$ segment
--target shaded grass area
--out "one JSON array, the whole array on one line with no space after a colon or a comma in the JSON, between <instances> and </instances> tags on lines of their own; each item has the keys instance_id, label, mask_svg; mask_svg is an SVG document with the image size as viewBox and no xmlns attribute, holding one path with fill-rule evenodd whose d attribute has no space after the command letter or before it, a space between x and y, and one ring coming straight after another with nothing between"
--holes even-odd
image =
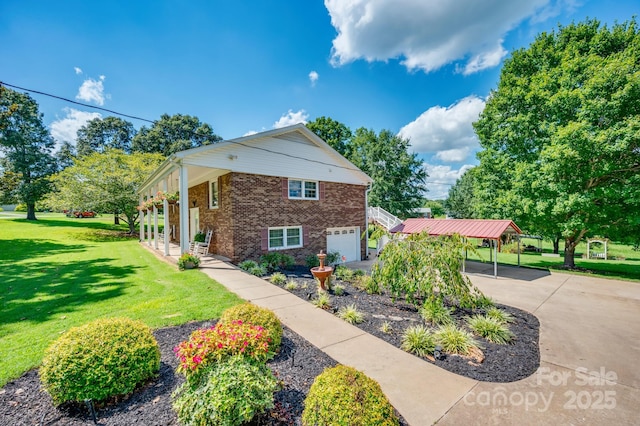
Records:
<instances>
[{"instance_id":1,"label":"shaded grass area","mask_svg":"<svg viewBox=\"0 0 640 426\"><path fill-rule=\"evenodd\" d=\"M62 216L50 216L39 214L37 223L19 219L2 219L0 226L0 386L39 364L47 345L70 327L83 324L97 318L122 316L141 320L153 328L184 323L189 321L217 318L223 310L242 301L198 270L179 272L176 267L159 261L150 253L140 246L137 239L125 235L125 228L108 224L113 218L93 219L68 219Z\"/></svg>"}]
</instances>

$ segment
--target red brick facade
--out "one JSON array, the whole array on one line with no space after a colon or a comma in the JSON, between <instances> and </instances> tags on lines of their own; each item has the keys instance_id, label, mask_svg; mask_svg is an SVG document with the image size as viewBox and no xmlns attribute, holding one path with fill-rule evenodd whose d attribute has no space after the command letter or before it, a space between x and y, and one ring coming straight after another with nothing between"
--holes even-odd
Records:
<instances>
[{"instance_id":1,"label":"red brick facade","mask_svg":"<svg viewBox=\"0 0 640 426\"><path fill-rule=\"evenodd\" d=\"M298 263L304 263L305 257L326 249L326 228L359 226L361 235L365 233L365 186L328 182L319 182L320 200L298 200L288 199L286 189L287 178L237 173L229 173L219 178L219 206L215 209L209 209L209 186L207 182L189 189L189 200L190 204L195 200L199 210L201 228L214 230L210 252L230 258L234 263L249 259L255 260L268 251L262 249L265 230L270 227L295 226L302 226L305 238L301 248L282 250L282 252L293 256ZM175 225L176 233L173 239L178 239L179 213L176 209L170 209L169 219L170 225ZM361 254L363 258L366 248L364 238L361 242Z\"/></svg>"}]
</instances>

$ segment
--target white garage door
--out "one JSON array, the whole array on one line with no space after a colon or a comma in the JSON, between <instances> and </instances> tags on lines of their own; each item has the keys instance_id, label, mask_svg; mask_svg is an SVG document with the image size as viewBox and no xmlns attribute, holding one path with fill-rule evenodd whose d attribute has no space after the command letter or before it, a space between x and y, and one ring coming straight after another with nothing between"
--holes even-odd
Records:
<instances>
[{"instance_id":1,"label":"white garage door","mask_svg":"<svg viewBox=\"0 0 640 426\"><path fill-rule=\"evenodd\" d=\"M327 228L327 252L331 252L338 251L345 258L344 262L356 261L360 261L360 233L358 227L349 227L345 228Z\"/></svg>"}]
</instances>

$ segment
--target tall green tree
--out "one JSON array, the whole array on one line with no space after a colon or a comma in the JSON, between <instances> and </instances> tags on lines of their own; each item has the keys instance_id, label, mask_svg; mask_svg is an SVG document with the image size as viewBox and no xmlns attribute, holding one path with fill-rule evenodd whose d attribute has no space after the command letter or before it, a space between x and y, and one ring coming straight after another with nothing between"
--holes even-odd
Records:
<instances>
[{"instance_id":1,"label":"tall green tree","mask_svg":"<svg viewBox=\"0 0 640 426\"><path fill-rule=\"evenodd\" d=\"M509 178L492 189L505 212L511 211L514 218L526 229L548 235L561 235L565 243L564 267L573 268L575 248L584 237L596 235L613 235L636 230L640 213L640 65L640 35L635 18L627 23L615 25L610 29L593 20L558 28L555 32L539 34L529 48L516 51L504 64L497 89L493 91L479 120L474 126L484 150L480 163L493 161L504 165L503 171Z\"/></svg>"},{"instance_id":2,"label":"tall green tree","mask_svg":"<svg viewBox=\"0 0 640 426\"><path fill-rule=\"evenodd\" d=\"M213 129L209 124L203 123L196 117L178 114L171 116L164 114L150 127L143 126L135 136L132 142L132 149L134 152L153 153L160 153L167 156L180 151L214 143L223 139L214 133Z\"/></svg>"},{"instance_id":3,"label":"tall green tree","mask_svg":"<svg viewBox=\"0 0 640 426\"><path fill-rule=\"evenodd\" d=\"M387 130L383 130L378 134L371 129L359 128L348 145L347 150L348 159L373 179L374 183L369 196L369 206L379 206L396 215L402 217L409 217L413 210L422 206L427 188L426 183L427 173L422 162L417 158L417 154L409 152L409 140L400 137Z\"/></svg>"},{"instance_id":4,"label":"tall green tree","mask_svg":"<svg viewBox=\"0 0 640 426\"><path fill-rule=\"evenodd\" d=\"M347 148L353 135L351 130L345 125L329 117L322 116L306 124L309 129L326 142L337 151L344 156L348 156Z\"/></svg>"},{"instance_id":5,"label":"tall green tree","mask_svg":"<svg viewBox=\"0 0 640 426\"><path fill-rule=\"evenodd\" d=\"M118 149L127 153L131 152L131 146L133 138L136 133L132 123L117 117L110 116L105 118L96 118L89 121L77 131L76 147L77 155L82 156L88 155L95 152L103 152L109 149Z\"/></svg>"},{"instance_id":6,"label":"tall green tree","mask_svg":"<svg viewBox=\"0 0 640 426\"><path fill-rule=\"evenodd\" d=\"M49 177L56 169L56 164L52 152L55 143L42 121L42 115L38 109L38 105L29 95L8 89L3 87L0 93L0 150L5 157L5 171L12 172L20 176L20 181L17 191L17 198L27 205L27 220L36 220L35 205L49 190L50 185Z\"/></svg>"},{"instance_id":7,"label":"tall green tree","mask_svg":"<svg viewBox=\"0 0 640 426\"><path fill-rule=\"evenodd\" d=\"M458 219L463 219L478 218L478 213L476 210L476 194L478 185L477 168L472 168L465 171L463 174L450 189L444 205L449 216Z\"/></svg>"},{"instance_id":8,"label":"tall green tree","mask_svg":"<svg viewBox=\"0 0 640 426\"><path fill-rule=\"evenodd\" d=\"M74 145L67 141L64 141L56 152L55 155L57 161L58 169L61 170L73 165L75 159L77 155Z\"/></svg>"},{"instance_id":9,"label":"tall green tree","mask_svg":"<svg viewBox=\"0 0 640 426\"><path fill-rule=\"evenodd\" d=\"M73 165L56 174L53 178L55 189L48 197L46 201L48 205L61 210L66 209L92 210L100 212L118 212L120 219L127 223L131 233L135 232L139 213L136 208L139 203L139 199L136 193L138 187L160 164L164 158L161 154L139 153L128 154L120 150L110 149L102 153L94 153L77 159Z\"/></svg>"}]
</instances>

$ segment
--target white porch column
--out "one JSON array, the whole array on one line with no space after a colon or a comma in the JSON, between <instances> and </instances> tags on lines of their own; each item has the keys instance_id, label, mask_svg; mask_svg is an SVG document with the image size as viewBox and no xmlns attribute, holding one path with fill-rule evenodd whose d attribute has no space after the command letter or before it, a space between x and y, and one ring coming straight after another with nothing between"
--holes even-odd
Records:
<instances>
[{"instance_id":1,"label":"white porch column","mask_svg":"<svg viewBox=\"0 0 640 426\"><path fill-rule=\"evenodd\" d=\"M187 168L184 164L180 164L179 169L179 192L180 204L179 208L180 214L180 241L181 253L186 253L189 249L189 208L188 185L188 172Z\"/></svg>"},{"instance_id":2,"label":"white porch column","mask_svg":"<svg viewBox=\"0 0 640 426\"><path fill-rule=\"evenodd\" d=\"M144 235L144 225L145 215L144 210L139 210L139 228L140 226L139 234L139 238L140 242L144 241L145 236ZM140 195L139 200L140 205L142 205L143 197L141 196Z\"/></svg>"},{"instance_id":3,"label":"white porch column","mask_svg":"<svg viewBox=\"0 0 640 426\"><path fill-rule=\"evenodd\" d=\"M150 247L151 245L152 238L151 225L151 218L152 214L147 209L147 243Z\"/></svg>"},{"instance_id":4,"label":"white porch column","mask_svg":"<svg viewBox=\"0 0 640 426\"><path fill-rule=\"evenodd\" d=\"M153 209L154 215L154 250L158 250L159 231L158 226L158 210L156 206L154 205Z\"/></svg>"},{"instance_id":5,"label":"white porch column","mask_svg":"<svg viewBox=\"0 0 640 426\"><path fill-rule=\"evenodd\" d=\"M164 255L167 256L169 255L169 242L170 236L169 213L169 205L166 199L163 201L164 219L163 223L164 243ZM168 190L168 178L163 179L163 191L166 193Z\"/></svg>"}]
</instances>

